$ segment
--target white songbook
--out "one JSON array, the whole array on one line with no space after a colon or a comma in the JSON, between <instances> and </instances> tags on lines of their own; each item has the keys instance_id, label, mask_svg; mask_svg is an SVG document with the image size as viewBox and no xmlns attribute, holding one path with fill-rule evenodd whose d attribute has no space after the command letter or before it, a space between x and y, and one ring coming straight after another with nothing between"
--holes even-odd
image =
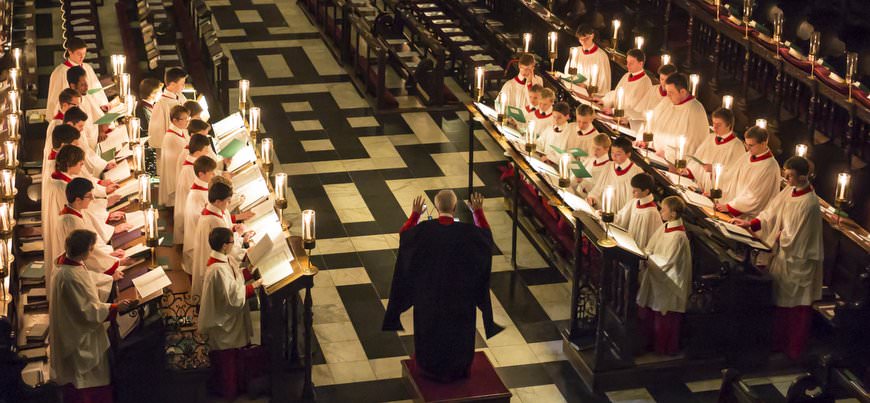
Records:
<instances>
[{"instance_id":1,"label":"white songbook","mask_svg":"<svg viewBox=\"0 0 870 403\"><path fill-rule=\"evenodd\" d=\"M131 196L129 195L137 194L139 190L139 185L138 181L134 180L129 180L120 186L113 194L122 197Z\"/></svg>"},{"instance_id":2,"label":"white songbook","mask_svg":"<svg viewBox=\"0 0 870 403\"><path fill-rule=\"evenodd\" d=\"M291 263L294 258L291 251L285 242L279 242L270 254L264 258L256 267L260 273L263 285L267 287L276 283L293 274L293 268Z\"/></svg>"},{"instance_id":3,"label":"white songbook","mask_svg":"<svg viewBox=\"0 0 870 403\"><path fill-rule=\"evenodd\" d=\"M129 212L125 214L126 223L131 225L131 230L141 228L145 226L145 216L144 211L139 210L141 211Z\"/></svg>"},{"instance_id":4,"label":"white songbook","mask_svg":"<svg viewBox=\"0 0 870 403\"><path fill-rule=\"evenodd\" d=\"M256 161L256 155L253 148L249 146L245 146L233 156L230 166L228 166L226 170L234 173L241 168L244 168L248 164L252 163Z\"/></svg>"},{"instance_id":5,"label":"white songbook","mask_svg":"<svg viewBox=\"0 0 870 403\"><path fill-rule=\"evenodd\" d=\"M240 113L237 112L219 121L212 124L212 128L216 138L221 139L234 132L245 127L245 123Z\"/></svg>"},{"instance_id":6,"label":"white songbook","mask_svg":"<svg viewBox=\"0 0 870 403\"><path fill-rule=\"evenodd\" d=\"M150 250L149 246L148 248L144 243L140 243L135 245L134 245L129 248L125 249L125 253L124 255L125 257L129 257L137 255Z\"/></svg>"},{"instance_id":7,"label":"white songbook","mask_svg":"<svg viewBox=\"0 0 870 403\"><path fill-rule=\"evenodd\" d=\"M120 149L125 144L129 142L129 139L126 126L122 125L117 127L108 134L105 140L99 143L100 151L100 155L110 150L115 149Z\"/></svg>"},{"instance_id":8,"label":"white songbook","mask_svg":"<svg viewBox=\"0 0 870 403\"><path fill-rule=\"evenodd\" d=\"M134 286L141 297L147 297L160 291L164 288L172 284L171 280L166 275L162 267L158 267L132 280Z\"/></svg>"},{"instance_id":9,"label":"white songbook","mask_svg":"<svg viewBox=\"0 0 870 403\"><path fill-rule=\"evenodd\" d=\"M116 167L108 171L103 175L104 179L110 180L116 183L119 183L131 177L131 172L128 161L124 160L119 163L117 163Z\"/></svg>"}]
</instances>

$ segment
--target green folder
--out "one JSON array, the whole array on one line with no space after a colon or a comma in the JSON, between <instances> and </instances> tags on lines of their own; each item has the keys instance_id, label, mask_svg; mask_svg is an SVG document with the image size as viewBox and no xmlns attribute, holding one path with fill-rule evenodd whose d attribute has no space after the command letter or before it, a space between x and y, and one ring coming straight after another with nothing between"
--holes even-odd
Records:
<instances>
[{"instance_id":1,"label":"green folder","mask_svg":"<svg viewBox=\"0 0 870 403\"><path fill-rule=\"evenodd\" d=\"M569 153L573 155L575 158L588 156L587 152L578 148L572 148L567 150L563 150L555 145L551 145L549 146L559 154Z\"/></svg>"},{"instance_id":2,"label":"green folder","mask_svg":"<svg viewBox=\"0 0 870 403\"><path fill-rule=\"evenodd\" d=\"M115 157L116 153L116 149L113 148L111 149L101 153L100 157L104 160L107 161L113 161Z\"/></svg>"},{"instance_id":3,"label":"green folder","mask_svg":"<svg viewBox=\"0 0 870 403\"><path fill-rule=\"evenodd\" d=\"M94 123L98 125L109 124L113 122L117 119L123 115L120 113L106 113L106 114L96 121Z\"/></svg>"},{"instance_id":4,"label":"green folder","mask_svg":"<svg viewBox=\"0 0 870 403\"><path fill-rule=\"evenodd\" d=\"M90 95L103 91L114 86L116 84L111 84L105 87L96 88L92 88L87 91L87 94Z\"/></svg>"},{"instance_id":5,"label":"green folder","mask_svg":"<svg viewBox=\"0 0 870 403\"><path fill-rule=\"evenodd\" d=\"M519 123L526 123L525 116L521 109L511 106L507 106L506 116L513 119Z\"/></svg>"},{"instance_id":6,"label":"green folder","mask_svg":"<svg viewBox=\"0 0 870 403\"><path fill-rule=\"evenodd\" d=\"M574 164L574 167L572 167L572 172L576 178L590 178L592 177L591 173L589 173L585 166L581 164Z\"/></svg>"},{"instance_id":7,"label":"green folder","mask_svg":"<svg viewBox=\"0 0 870 403\"><path fill-rule=\"evenodd\" d=\"M569 83L577 85L577 84L581 84L587 81L587 78L581 74L577 74L573 76L563 76L562 75L561 80L569 82Z\"/></svg>"},{"instance_id":8,"label":"green folder","mask_svg":"<svg viewBox=\"0 0 870 403\"><path fill-rule=\"evenodd\" d=\"M245 143L238 139L234 139L217 154L225 158L231 158L237 154L245 145Z\"/></svg>"}]
</instances>

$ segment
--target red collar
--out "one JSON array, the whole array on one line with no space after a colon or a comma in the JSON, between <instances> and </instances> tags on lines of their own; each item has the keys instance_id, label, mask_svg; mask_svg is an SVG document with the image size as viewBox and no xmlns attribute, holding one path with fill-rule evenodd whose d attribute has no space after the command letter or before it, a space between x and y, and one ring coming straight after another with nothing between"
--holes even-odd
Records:
<instances>
[{"instance_id":1,"label":"red collar","mask_svg":"<svg viewBox=\"0 0 870 403\"><path fill-rule=\"evenodd\" d=\"M621 176L625 174L632 168L633 164L633 162L632 162L626 166L622 169L620 170L615 164L614 167L614 172L618 175L616 176Z\"/></svg>"},{"instance_id":2,"label":"red collar","mask_svg":"<svg viewBox=\"0 0 870 403\"><path fill-rule=\"evenodd\" d=\"M768 159L772 157L772 154L770 150L759 156L752 155L750 158L750 162L755 162L764 160Z\"/></svg>"},{"instance_id":3,"label":"red collar","mask_svg":"<svg viewBox=\"0 0 870 403\"><path fill-rule=\"evenodd\" d=\"M678 105L676 106L682 105L696 98L690 94L686 99L675 105Z\"/></svg>"},{"instance_id":4,"label":"red collar","mask_svg":"<svg viewBox=\"0 0 870 403\"><path fill-rule=\"evenodd\" d=\"M586 49L582 49L582 46L581 48L584 55L589 55L595 53L598 49L597 45L593 45L593 47L587 51Z\"/></svg>"},{"instance_id":5,"label":"red collar","mask_svg":"<svg viewBox=\"0 0 870 403\"><path fill-rule=\"evenodd\" d=\"M63 120L64 118L64 113L60 111L58 111L56 115L54 117L55 120Z\"/></svg>"},{"instance_id":6,"label":"red collar","mask_svg":"<svg viewBox=\"0 0 870 403\"><path fill-rule=\"evenodd\" d=\"M83 266L83 262L77 262L69 258L64 254L58 258L57 263L59 265L79 266Z\"/></svg>"},{"instance_id":7,"label":"red collar","mask_svg":"<svg viewBox=\"0 0 870 403\"><path fill-rule=\"evenodd\" d=\"M55 150L51 150L50 154L48 156L48 160L54 160L56 159L57 151Z\"/></svg>"},{"instance_id":8,"label":"red collar","mask_svg":"<svg viewBox=\"0 0 870 403\"><path fill-rule=\"evenodd\" d=\"M552 111L549 113L541 113L541 111L537 109L535 111L535 117L538 119L543 119L548 118L552 115Z\"/></svg>"},{"instance_id":9,"label":"red collar","mask_svg":"<svg viewBox=\"0 0 870 403\"><path fill-rule=\"evenodd\" d=\"M794 197L798 197L811 192L815 189L810 185L805 188L801 190L793 189L791 196Z\"/></svg>"},{"instance_id":10,"label":"red collar","mask_svg":"<svg viewBox=\"0 0 870 403\"><path fill-rule=\"evenodd\" d=\"M207 266L210 266L215 263L227 263L224 261L220 260L213 257L209 257L209 258L207 261Z\"/></svg>"},{"instance_id":11,"label":"red collar","mask_svg":"<svg viewBox=\"0 0 870 403\"><path fill-rule=\"evenodd\" d=\"M454 221L453 217L445 216L439 216L438 219L439 224L445 225L449 225L454 223Z\"/></svg>"},{"instance_id":12,"label":"red collar","mask_svg":"<svg viewBox=\"0 0 870 403\"><path fill-rule=\"evenodd\" d=\"M60 215L66 215L64 214L70 215L74 215L80 218L83 218L82 214L68 206L69 205L65 205L63 209L60 211Z\"/></svg>"},{"instance_id":13,"label":"red collar","mask_svg":"<svg viewBox=\"0 0 870 403\"><path fill-rule=\"evenodd\" d=\"M531 112L536 110L536 108L535 106L527 105L525 108L526 112L531 113Z\"/></svg>"},{"instance_id":14,"label":"red collar","mask_svg":"<svg viewBox=\"0 0 870 403\"><path fill-rule=\"evenodd\" d=\"M75 67L76 65L71 62L67 59L65 59L63 64L69 68Z\"/></svg>"},{"instance_id":15,"label":"red collar","mask_svg":"<svg viewBox=\"0 0 870 403\"><path fill-rule=\"evenodd\" d=\"M168 129L167 131L168 133L172 133L178 136L179 137L183 138L186 137L182 134L175 131L171 129Z\"/></svg>"},{"instance_id":16,"label":"red collar","mask_svg":"<svg viewBox=\"0 0 870 403\"><path fill-rule=\"evenodd\" d=\"M670 228L668 228L666 227L664 231L666 233L668 233L676 231L681 231L685 232L685 227L682 225L674 227Z\"/></svg>"},{"instance_id":17,"label":"red collar","mask_svg":"<svg viewBox=\"0 0 870 403\"><path fill-rule=\"evenodd\" d=\"M51 175L51 179L61 180L67 183L71 182L71 178L66 175L63 173L57 170L55 170Z\"/></svg>"},{"instance_id":18,"label":"red collar","mask_svg":"<svg viewBox=\"0 0 870 403\"><path fill-rule=\"evenodd\" d=\"M191 162L187 159L185 159L183 163L183 166L193 166L194 164L195 163Z\"/></svg>"},{"instance_id":19,"label":"red collar","mask_svg":"<svg viewBox=\"0 0 870 403\"><path fill-rule=\"evenodd\" d=\"M715 144L717 145L721 145L725 144L729 142L735 138L734 132L730 132L728 136L724 137L715 136Z\"/></svg>"},{"instance_id":20,"label":"red collar","mask_svg":"<svg viewBox=\"0 0 870 403\"><path fill-rule=\"evenodd\" d=\"M208 189L208 188L201 186L195 183L193 183L190 189L192 190L196 190L207 191Z\"/></svg>"},{"instance_id":21,"label":"red collar","mask_svg":"<svg viewBox=\"0 0 870 403\"><path fill-rule=\"evenodd\" d=\"M637 205L635 206L639 209L654 207L656 207L656 204L654 200L647 203L641 204L639 199L636 203Z\"/></svg>"},{"instance_id":22,"label":"red collar","mask_svg":"<svg viewBox=\"0 0 870 403\"><path fill-rule=\"evenodd\" d=\"M582 132L582 130L578 130L578 135L582 136L586 136L591 134L597 130L593 127L587 132Z\"/></svg>"},{"instance_id":23,"label":"red collar","mask_svg":"<svg viewBox=\"0 0 870 403\"><path fill-rule=\"evenodd\" d=\"M595 167L599 167L605 165L606 163L611 161L611 159L607 159L600 163L598 161L594 160L593 159L593 164Z\"/></svg>"},{"instance_id":24,"label":"red collar","mask_svg":"<svg viewBox=\"0 0 870 403\"><path fill-rule=\"evenodd\" d=\"M519 76L520 75L518 75L514 77L514 79L517 83L527 86L530 90L533 84L532 82L526 82L530 80L528 80L524 78L521 80Z\"/></svg>"},{"instance_id":25,"label":"red collar","mask_svg":"<svg viewBox=\"0 0 870 403\"><path fill-rule=\"evenodd\" d=\"M659 94L663 97L667 96L667 91L660 85L659 87L658 85L658 90Z\"/></svg>"},{"instance_id":26,"label":"red collar","mask_svg":"<svg viewBox=\"0 0 870 403\"><path fill-rule=\"evenodd\" d=\"M213 212L206 207L201 212L202 215L204 216L208 216L210 215L215 216L220 218L224 218L222 214Z\"/></svg>"},{"instance_id":27,"label":"red collar","mask_svg":"<svg viewBox=\"0 0 870 403\"><path fill-rule=\"evenodd\" d=\"M631 82L632 82L636 81L645 76L645 72L643 71L641 71L641 72L635 75L631 75L633 74L629 73L628 81Z\"/></svg>"}]
</instances>

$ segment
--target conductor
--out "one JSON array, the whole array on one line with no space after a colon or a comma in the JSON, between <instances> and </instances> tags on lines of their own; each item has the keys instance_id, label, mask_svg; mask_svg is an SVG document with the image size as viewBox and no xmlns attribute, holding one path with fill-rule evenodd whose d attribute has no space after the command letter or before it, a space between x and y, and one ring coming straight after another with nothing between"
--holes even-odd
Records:
<instances>
[{"instance_id":1,"label":"conductor","mask_svg":"<svg viewBox=\"0 0 870 403\"><path fill-rule=\"evenodd\" d=\"M434 204L439 214L437 219L418 222L424 210L423 198L419 196L414 200L412 214L400 231L400 245L388 304L383 325L383 331L403 330L400 320L400 314L413 306L415 358L424 375L433 380L445 383L467 377L474 353L476 308L481 309L487 339L504 329L493 321L489 287L493 238L482 208L484 198L479 194L472 194L469 206L473 213L474 225L453 220L458 199L452 190L442 190L434 197Z\"/></svg>"}]
</instances>

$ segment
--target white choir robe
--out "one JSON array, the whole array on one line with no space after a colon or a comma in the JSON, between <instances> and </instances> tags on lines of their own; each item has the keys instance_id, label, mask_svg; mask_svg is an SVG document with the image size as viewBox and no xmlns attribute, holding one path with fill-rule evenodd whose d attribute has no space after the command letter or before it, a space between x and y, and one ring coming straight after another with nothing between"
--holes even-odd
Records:
<instances>
[{"instance_id":1,"label":"white choir robe","mask_svg":"<svg viewBox=\"0 0 870 403\"><path fill-rule=\"evenodd\" d=\"M575 62L579 72L590 80L591 68L592 65L598 65L598 80L596 84L598 92L602 93L611 89L611 72L610 61L607 53L595 44L591 49L587 50L581 48L576 57ZM591 85L588 81L583 84ZM571 62L569 59L566 64Z\"/></svg>"},{"instance_id":2,"label":"white choir robe","mask_svg":"<svg viewBox=\"0 0 870 403\"><path fill-rule=\"evenodd\" d=\"M575 130L567 137L564 149L578 148L586 152L588 156L579 158L582 163L590 159L594 159L593 153L594 151L594 139L599 133L591 123L588 128L579 128L575 121L573 128Z\"/></svg>"},{"instance_id":3,"label":"white choir robe","mask_svg":"<svg viewBox=\"0 0 870 403\"><path fill-rule=\"evenodd\" d=\"M176 127L170 123L170 125L166 135L164 136L157 168L160 179L158 196L160 205L167 206L173 206L175 201L175 189L177 176L178 158L180 153L188 143L189 137L187 130L183 130Z\"/></svg>"},{"instance_id":4,"label":"white choir robe","mask_svg":"<svg viewBox=\"0 0 870 403\"><path fill-rule=\"evenodd\" d=\"M788 186L775 196L766 209L752 221L753 229L760 229L760 234L767 243L774 247L774 257L770 264L769 271L774 281L774 302L776 306L786 308L808 305L822 297L823 261L822 217L817 196L811 186L799 190L792 186Z\"/></svg>"},{"instance_id":5,"label":"white choir robe","mask_svg":"<svg viewBox=\"0 0 870 403\"><path fill-rule=\"evenodd\" d=\"M662 102L654 109L653 124L653 131L654 135L653 144L656 150L663 150L667 159L673 161L675 156L679 136L684 135L686 139L685 151L687 155L693 155L701 144L709 135L709 126L706 113L702 104L690 95L686 100L677 105L669 101Z\"/></svg>"},{"instance_id":6,"label":"white choir robe","mask_svg":"<svg viewBox=\"0 0 870 403\"><path fill-rule=\"evenodd\" d=\"M198 322L198 331L207 337L209 346L213 350L224 350L244 347L250 343L253 332L253 328L249 310L246 302L248 295L253 295L253 289L246 286L243 272L235 265L231 263L232 259L228 256L212 250L204 268L204 274Z\"/></svg>"},{"instance_id":7,"label":"white choir robe","mask_svg":"<svg viewBox=\"0 0 870 403\"><path fill-rule=\"evenodd\" d=\"M532 83L528 83L526 79L517 76L505 82L500 92L498 99L501 99L503 93L506 100L506 106L510 106L522 109L529 104L528 90L535 84L543 85L543 79L538 76L533 76Z\"/></svg>"},{"instance_id":8,"label":"white choir robe","mask_svg":"<svg viewBox=\"0 0 870 403\"><path fill-rule=\"evenodd\" d=\"M59 95L64 89L69 88L67 77L67 71L72 67L76 65L66 59L64 62L54 68L50 76L49 85L46 102L46 114L55 114L59 109ZM97 75L89 63L82 63L81 67L85 70L89 89L102 88L102 85ZM93 94L97 104L101 106L108 104L108 100L103 90Z\"/></svg>"},{"instance_id":9,"label":"white choir robe","mask_svg":"<svg viewBox=\"0 0 870 403\"><path fill-rule=\"evenodd\" d=\"M711 135L704 141L695 153L694 156L705 163L713 165L717 163L722 164L724 170L736 169L736 165L741 158L746 154L745 148L742 141L731 132L725 136L719 137L720 136ZM712 178L710 172L706 172L704 167L693 159L689 158L687 161L687 167L690 177L704 190L709 190L712 186ZM720 178L720 187L724 184Z\"/></svg>"},{"instance_id":10,"label":"white choir robe","mask_svg":"<svg viewBox=\"0 0 870 403\"><path fill-rule=\"evenodd\" d=\"M724 173L723 178L726 182L723 192L723 200L727 200L727 206L730 213L736 217L741 216L754 217L764 210L780 189L781 177L779 164L773 156L770 150L758 156L753 156L748 152L736 164L736 168Z\"/></svg>"},{"instance_id":11,"label":"white choir robe","mask_svg":"<svg viewBox=\"0 0 870 403\"><path fill-rule=\"evenodd\" d=\"M653 86L651 81L644 71L634 74L626 73L617 84L614 90L607 93L602 99L603 105L607 107L615 108L616 104L616 93L618 88L623 88L624 94L624 103L623 108L626 119L643 119L646 108L647 97L649 92L649 88Z\"/></svg>"},{"instance_id":12,"label":"white choir robe","mask_svg":"<svg viewBox=\"0 0 870 403\"><path fill-rule=\"evenodd\" d=\"M53 147L52 141L53 137L52 135L55 127L63 124L64 113L58 111L49 122L46 129L46 137L44 145L43 164L48 155L51 151Z\"/></svg>"},{"instance_id":13,"label":"white choir robe","mask_svg":"<svg viewBox=\"0 0 870 403\"><path fill-rule=\"evenodd\" d=\"M211 250L208 241L209 234L213 228L222 227L232 230L233 225L232 218L227 210L219 211L213 204L208 204L201 212L194 231L194 238L192 242L184 244L184 250L190 250L192 258L191 262L192 274L191 295L201 295L207 260ZM229 257L231 264L239 266L245 251L241 248L241 237L235 236L235 245L232 252Z\"/></svg>"},{"instance_id":14,"label":"white choir robe","mask_svg":"<svg viewBox=\"0 0 870 403\"><path fill-rule=\"evenodd\" d=\"M561 157L551 146L554 146L566 151L565 146L568 136L572 134L574 123L566 123L562 125L550 125L541 131L536 141L537 145L537 150L545 155L550 162L558 164Z\"/></svg>"},{"instance_id":15,"label":"white choir robe","mask_svg":"<svg viewBox=\"0 0 870 403\"><path fill-rule=\"evenodd\" d=\"M583 197L587 196L591 190L597 186L599 182L601 182L605 175L606 171L612 170L612 165L613 163L608 154L602 156L597 158L592 154L590 152L590 157L585 160L583 164L592 177L588 178L583 178L575 189L575 193Z\"/></svg>"},{"instance_id":16,"label":"white choir robe","mask_svg":"<svg viewBox=\"0 0 870 403\"><path fill-rule=\"evenodd\" d=\"M173 237L176 243L181 243L184 239L184 227L185 201L195 178L195 174L193 168L193 163L197 158L186 155L178 172L176 183L174 198L174 208Z\"/></svg>"},{"instance_id":17,"label":"white choir robe","mask_svg":"<svg viewBox=\"0 0 870 403\"><path fill-rule=\"evenodd\" d=\"M650 240L645 250L651 256L658 256L656 260L663 264L658 266L649 259L641 271L639 280L640 284L636 301L639 306L649 308L662 314L673 312L685 313L688 299L692 289L692 259L690 243L681 219L670 221L657 233Z\"/></svg>"},{"instance_id":18,"label":"white choir robe","mask_svg":"<svg viewBox=\"0 0 870 403\"><path fill-rule=\"evenodd\" d=\"M175 93L164 91L155 104L153 108L148 128L148 144L153 148L162 148L163 139L170 126L170 114L172 107L179 105L183 105L187 100L185 96L181 93Z\"/></svg>"},{"instance_id":19,"label":"white choir robe","mask_svg":"<svg viewBox=\"0 0 870 403\"><path fill-rule=\"evenodd\" d=\"M50 365L50 379L60 385L71 384L78 389L89 388L108 385L110 381L110 370L108 351L110 345L107 333L108 325L107 319L114 314L112 304L105 302L111 290L112 280L111 276L92 272L83 267L80 263L62 258L59 262L51 284L49 311L49 335L51 354Z\"/></svg>"},{"instance_id":20,"label":"white choir robe","mask_svg":"<svg viewBox=\"0 0 870 403\"><path fill-rule=\"evenodd\" d=\"M667 93L663 86L660 84L658 85L652 85L648 90L644 102L643 110L655 110L661 102L670 102L667 97Z\"/></svg>"},{"instance_id":21,"label":"white choir robe","mask_svg":"<svg viewBox=\"0 0 870 403\"><path fill-rule=\"evenodd\" d=\"M91 95L86 95L81 97L79 108L87 114L88 118L85 124L82 134L83 143L93 150L96 150L99 138L99 126L95 122L104 116L104 113L96 103L98 101Z\"/></svg>"},{"instance_id":22,"label":"white choir robe","mask_svg":"<svg viewBox=\"0 0 870 403\"><path fill-rule=\"evenodd\" d=\"M58 245L63 245L66 239L73 231L82 229L91 231L99 234L104 233L103 229L94 226L95 218L87 211L78 211L67 205L60 211L57 230L52 230L52 235L62 242ZM115 250L98 235L96 245L87 258L83 262L87 269L96 273L101 273L110 275L120 266L120 260L110 255Z\"/></svg>"},{"instance_id":23,"label":"white choir robe","mask_svg":"<svg viewBox=\"0 0 870 403\"><path fill-rule=\"evenodd\" d=\"M601 207L603 192L606 186L614 186L614 197L613 201L614 211L619 211L624 205L632 200L633 194L631 184L631 178L644 171L628 159L619 166L615 161L611 163L612 169L605 170L601 176L600 181L597 181L596 186L589 192L589 196L597 198L598 206Z\"/></svg>"},{"instance_id":24,"label":"white choir robe","mask_svg":"<svg viewBox=\"0 0 870 403\"><path fill-rule=\"evenodd\" d=\"M662 224L660 214L652 194L639 199L633 199L616 213L614 224L626 230L630 234L641 249L644 249L650 240L659 230Z\"/></svg>"},{"instance_id":25,"label":"white choir robe","mask_svg":"<svg viewBox=\"0 0 870 403\"><path fill-rule=\"evenodd\" d=\"M552 108L547 112L543 112L539 109L536 108L533 112L532 116L527 116L527 123L535 120L535 128L534 132L536 141L548 128L555 124L555 118L553 117L553 113ZM538 151L544 152L539 147Z\"/></svg>"},{"instance_id":26,"label":"white choir robe","mask_svg":"<svg viewBox=\"0 0 870 403\"><path fill-rule=\"evenodd\" d=\"M193 251L192 247L188 248L187 245L193 245L196 235L196 227L202 211L208 204L208 183L195 178L186 195L183 218L184 218L183 243L185 246L183 249L183 259L182 264L183 268L188 274L192 274L192 267ZM176 210L180 207L176 206Z\"/></svg>"}]
</instances>

